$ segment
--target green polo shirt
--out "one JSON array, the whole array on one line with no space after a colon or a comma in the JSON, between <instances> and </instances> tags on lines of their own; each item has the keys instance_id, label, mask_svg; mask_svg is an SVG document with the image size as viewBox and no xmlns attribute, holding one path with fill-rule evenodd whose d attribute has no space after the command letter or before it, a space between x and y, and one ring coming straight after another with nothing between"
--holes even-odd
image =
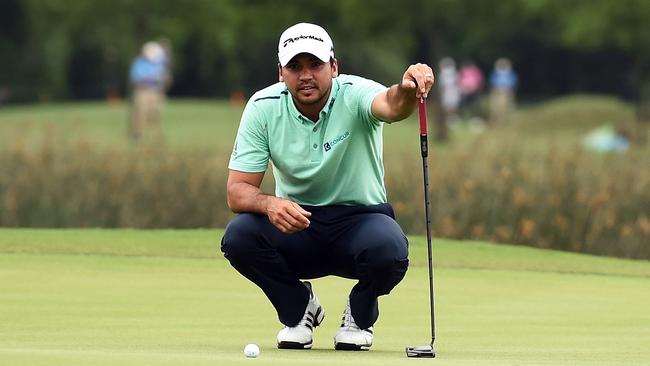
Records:
<instances>
[{"instance_id":1,"label":"green polo shirt","mask_svg":"<svg viewBox=\"0 0 650 366\"><path fill-rule=\"evenodd\" d=\"M339 75L333 82L328 102L320 113L319 120L314 123L298 111L284 83L277 83L254 94L247 104L243 113L228 169L245 172L265 172L271 159L276 185L276 196L289 199L300 204L320 206L333 204L354 205L369 205L387 202L384 180L382 132L384 124L371 114L371 105L374 97L387 87L373 81L352 75Z\"/></svg>"}]
</instances>

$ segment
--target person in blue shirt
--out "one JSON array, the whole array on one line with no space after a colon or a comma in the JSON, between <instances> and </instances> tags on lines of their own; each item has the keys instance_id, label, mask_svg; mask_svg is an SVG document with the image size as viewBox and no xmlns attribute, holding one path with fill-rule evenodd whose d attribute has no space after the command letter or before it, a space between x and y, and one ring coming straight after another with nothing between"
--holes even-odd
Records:
<instances>
[{"instance_id":1,"label":"person in blue shirt","mask_svg":"<svg viewBox=\"0 0 650 366\"><path fill-rule=\"evenodd\" d=\"M490 110L489 123L496 124L506 121L515 107L515 96L518 83L518 78L512 67L511 62L505 58L499 58L495 63L494 69L490 76L489 80L491 89L490 96Z\"/></svg>"},{"instance_id":2,"label":"person in blue shirt","mask_svg":"<svg viewBox=\"0 0 650 366\"><path fill-rule=\"evenodd\" d=\"M162 46L156 42L147 42L143 46L140 54L132 63L129 75L130 83L132 90L132 99L131 112L129 120L129 137L135 141L141 140L145 134L145 130L150 130L146 134L156 138L162 138L161 121L161 110L164 103L166 86L169 77L166 60L165 52Z\"/></svg>"}]
</instances>

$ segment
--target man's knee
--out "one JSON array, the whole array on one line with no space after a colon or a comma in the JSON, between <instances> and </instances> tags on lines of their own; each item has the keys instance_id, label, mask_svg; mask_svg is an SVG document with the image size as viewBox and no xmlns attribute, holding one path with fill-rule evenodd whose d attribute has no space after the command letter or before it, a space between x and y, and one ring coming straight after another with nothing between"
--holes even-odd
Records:
<instances>
[{"instance_id":1,"label":"man's knee","mask_svg":"<svg viewBox=\"0 0 650 366\"><path fill-rule=\"evenodd\" d=\"M384 295L389 294L394 287L402 281L406 274L409 264L408 258L392 257L385 257L380 260L374 260L369 263L366 274L374 284L378 295Z\"/></svg>"},{"instance_id":2,"label":"man's knee","mask_svg":"<svg viewBox=\"0 0 650 366\"><path fill-rule=\"evenodd\" d=\"M380 270L385 269L389 269L401 265L394 264L406 260L408 256L408 240L397 223L391 218L382 215L373 222L373 228L372 235L368 235L366 245L366 252L365 259L370 267Z\"/></svg>"},{"instance_id":3,"label":"man's knee","mask_svg":"<svg viewBox=\"0 0 650 366\"><path fill-rule=\"evenodd\" d=\"M221 241L221 250L226 258L232 262L238 262L249 259L259 247L259 234L260 230L259 225L255 222L256 216L248 213L244 213L236 216L227 226Z\"/></svg>"},{"instance_id":4,"label":"man's knee","mask_svg":"<svg viewBox=\"0 0 650 366\"><path fill-rule=\"evenodd\" d=\"M402 240L392 240L387 238L386 240L379 241L373 246L367 249L366 257L366 261L369 267L375 270L381 271L386 270L390 270L401 266L400 263L407 259L408 255L406 239Z\"/></svg>"},{"instance_id":5,"label":"man's knee","mask_svg":"<svg viewBox=\"0 0 650 366\"><path fill-rule=\"evenodd\" d=\"M409 262L408 257L408 241L399 228L389 233L384 232L373 240L373 245L369 246L360 258L362 261L363 272L375 282L379 294L388 294L404 277L408 269Z\"/></svg>"}]
</instances>

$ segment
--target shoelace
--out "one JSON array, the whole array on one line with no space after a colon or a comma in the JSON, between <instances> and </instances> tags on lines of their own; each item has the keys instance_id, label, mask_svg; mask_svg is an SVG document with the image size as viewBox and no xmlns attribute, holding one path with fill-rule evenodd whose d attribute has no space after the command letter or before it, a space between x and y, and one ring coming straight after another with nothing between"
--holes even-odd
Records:
<instances>
[{"instance_id":1,"label":"shoelace","mask_svg":"<svg viewBox=\"0 0 650 366\"><path fill-rule=\"evenodd\" d=\"M345 327L349 330L357 331L361 330L366 331L372 334L373 332L373 327L369 327L368 329L361 329L355 322L353 316L352 318L351 309L349 303L349 299L347 303L343 314L342 319L341 327Z\"/></svg>"},{"instance_id":2,"label":"shoelace","mask_svg":"<svg viewBox=\"0 0 650 366\"><path fill-rule=\"evenodd\" d=\"M360 329L356 324L352 316L349 301L348 302L343 313L341 327L345 327L355 329L353 330L358 330Z\"/></svg>"}]
</instances>

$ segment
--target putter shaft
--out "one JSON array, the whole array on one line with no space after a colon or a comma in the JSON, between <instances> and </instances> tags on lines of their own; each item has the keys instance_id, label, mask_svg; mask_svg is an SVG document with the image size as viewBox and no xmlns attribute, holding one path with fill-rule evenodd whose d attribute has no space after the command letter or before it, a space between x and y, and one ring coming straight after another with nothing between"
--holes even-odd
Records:
<instances>
[{"instance_id":1,"label":"putter shaft","mask_svg":"<svg viewBox=\"0 0 650 366\"><path fill-rule=\"evenodd\" d=\"M432 255L432 245L431 230L430 207L429 186L428 167L428 142L427 125L426 106L424 98L420 98L418 105L419 109L420 130L421 148L421 152L423 163L424 191L425 199L425 208L427 239L428 261L430 306L431 332L431 347L433 347L435 340L435 313L434 290L433 274Z\"/></svg>"}]
</instances>

